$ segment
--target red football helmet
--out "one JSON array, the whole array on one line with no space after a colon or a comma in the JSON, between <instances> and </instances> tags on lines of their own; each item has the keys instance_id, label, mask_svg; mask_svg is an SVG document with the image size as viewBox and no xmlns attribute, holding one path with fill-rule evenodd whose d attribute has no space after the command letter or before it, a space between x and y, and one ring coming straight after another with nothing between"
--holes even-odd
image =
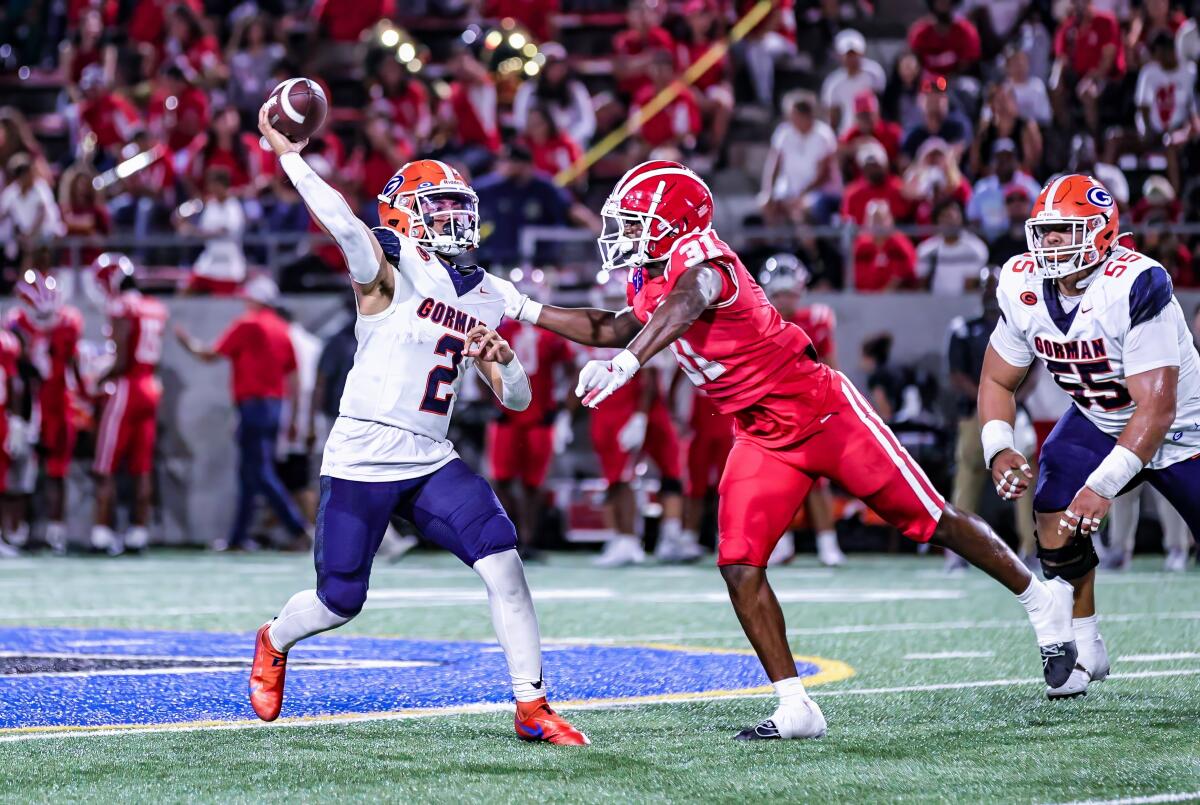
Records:
<instances>
[{"instance_id":1,"label":"red football helmet","mask_svg":"<svg viewBox=\"0 0 1200 805\"><path fill-rule=\"evenodd\" d=\"M26 271L16 288L16 293L28 311L31 319L37 326L44 328L51 326L56 322L63 304L55 278L31 269Z\"/></svg>"},{"instance_id":2,"label":"red football helmet","mask_svg":"<svg viewBox=\"0 0 1200 805\"><path fill-rule=\"evenodd\" d=\"M713 223L713 197L708 187L698 175L679 163L663 160L652 160L641 164L627 172L618 183L603 206L604 228L599 240L604 270L631 268L668 258L677 241L685 235L708 230Z\"/></svg>"},{"instance_id":3,"label":"red football helmet","mask_svg":"<svg viewBox=\"0 0 1200 805\"><path fill-rule=\"evenodd\" d=\"M1051 181L1037 197L1026 225L1027 244L1036 264L1035 276L1045 279L1067 276L1096 266L1105 259L1117 239L1119 222L1118 210L1112 196L1102 184L1092 177L1079 174L1067 174ZM1045 237L1052 232L1063 235L1056 245L1045 246Z\"/></svg>"},{"instance_id":4,"label":"red football helmet","mask_svg":"<svg viewBox=\"0 0 1200 805\"><path fill-rule=\"evenodd\" d=\"M134 273L134 266L132 262L126 255L116 252L106 252L98 256L91 265L92 279L103 301L115 298L121 294L122 285L127 277L132 277Z\"/></svg>"},{"instance_id":5,"label":"red football helmet","mask_svg":"<svg viewBox=\"0 0 1200 805\"><path fill-rule=\"evenodd\" d=\"M447 257L453 257L479 245L478 198L457 170L438 160L424 159L405 164L391 177L378 197L380 224L411 238L429 250Z\"/></svg>"}]
</instances>

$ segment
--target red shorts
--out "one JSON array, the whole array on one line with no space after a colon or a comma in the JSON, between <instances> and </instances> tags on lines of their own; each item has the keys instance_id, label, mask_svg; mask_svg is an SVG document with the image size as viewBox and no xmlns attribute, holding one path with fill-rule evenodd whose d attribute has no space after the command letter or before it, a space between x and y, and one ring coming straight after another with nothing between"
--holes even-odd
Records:
<instances>
[{"instance_id":1,"label":"red shorts","mask_svg":"<svg viewBox=\"0 0 1200 805\"><path fill-rule=\"evenodd\" d=\"M492 478L498 482L507 482L519 478L526 487L540 488L545 481L553 456L553 426L538 424L526 425L495 421L488 424L487 432L488 452Z\"/></svg>"},{"instance_id":2,"label":"red shorts","mask_svg":"<svg viewBox=\"0 0 1200 805\"><path fill-rule=\"evenodd\" d=\"M39 441L45 461L45 472L48 477L58 479L65 478L68 474L76 443L77 433L75 424L68 410L66 402L61 406L43 407L41 411L42 419Z\"/></svg>"},{"instance_id":3,"label":"red shorts","mask_svg":"<svg viewBox=\"0 0 1200 805\"><path fill-rule=\"evenodd\" d=\"M687 451L688 484L687 489L688 496L694 498L703 498L708 491L716 486L723 472L733 444L733 428L723 430L709 429L696 432L689 441Z\"/></svg>"},{"instance_id":4,"label":"red shorts","mask_svg":"<svg viewBox=\"0 0 1200 805\"><path fill-rule=\"evenodd\" d=\"M624 408L612 405L599 407L592 413L591 432L593 447L599 460L603 477L608 484L631 481L637 456L623 450L618 443L618 435L634 412ZM680 479L682 474L680 439L665 404L657 403L649 410L646 435L641 452L649 455L657 467L663 479Z\"/></svg>"},{"instance_id":5,"label":"red shorts","mask_svg":"<svg viewBox=\"0 0 1200 805\"><path fill-rule=\"evenodd\" d=\"M7 417L0 411L0 493L7 492L7 483L11 460L7 447L7 440L8 432Z\"/></svg>"},{"instance_id":6,"label":"red shorts","mask_svg":"<svg viewBox=\"0 0 1200 805\"><path fill-rule=\"evenodd\" d=\"M121 377L116 382L114 391L105 401L97 430L95 455L93 470L97 475L110 476L124 464L126 472L133 476L148 475L152 470L156 431L156 418L161 395L161 388L155 376L147 374L133 377Z\"/></svg>"},{"instance_id":7,"label":"red shorts","mask_svg":"<svg viewBox=\"0 0 1200 805\"><path fill-rule=\"evenodd\" d=\"M808 372L795 383L787 380L759 402L737 414L739 428L720 485L718 564L764 565L818 477L826 477L860 500L908 537L919 542L929 541L947 504L917 464L867 402L844 376L821 365L819 372ZM811 406L812 384L825 388L825 399L818 409ZM783 429L807 422L793 431L794 437L785 438Z\"/></svg>"}]
</instances>

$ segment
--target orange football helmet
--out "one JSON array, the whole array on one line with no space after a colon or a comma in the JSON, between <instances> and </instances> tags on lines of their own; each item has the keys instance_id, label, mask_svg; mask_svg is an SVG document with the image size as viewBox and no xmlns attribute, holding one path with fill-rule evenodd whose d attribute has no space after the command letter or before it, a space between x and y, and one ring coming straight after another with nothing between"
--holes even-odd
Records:
<instances>
[{"instance_id":1,"label":"orange football helmet","mask_svg":"<svg viewBox=\"0 0 1200 805\"><path fill-rule=\"evenodd\" d=\"M429 250L446 257L453 257L478 246L479 237L478 198L457 170L438 160L425 159L406 163L391 177L378 197L380 223L410 238Z\"/></svg>"},{"instance_id":2,"label":"orange football helmet","mask_svg":"<svg viewBox=\"0 0 1200 805\"><path fill-rule=\"evenodd\" d=\"M1112 196L1102 184L1092 177L1080 174L1067 174L1051 181L1037 197L1026 225L1027 244L1036 264L1035 276L1045 279L1061 277L1095 267L1105 259L1117 239L1119 222L1118 210ZM1045 236L1052 231L1070 235L1063 245L1045 246Z\"/></svg>"}]
</instances>

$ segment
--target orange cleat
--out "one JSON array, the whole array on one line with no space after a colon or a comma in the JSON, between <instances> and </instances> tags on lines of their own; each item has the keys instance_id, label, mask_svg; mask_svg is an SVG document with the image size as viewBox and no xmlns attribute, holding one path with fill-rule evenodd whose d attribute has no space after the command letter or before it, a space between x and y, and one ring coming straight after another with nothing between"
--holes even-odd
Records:
<instances>
[{"instance_id":1,"label":"orange cleat","mask_svg":"<svg viewBox=\"0 0 1200 805\"><path fill-rule=\"evenodd\" d=\"M279 716L282 705L286 667L286 654L277 651L270 642L269 633L270 620L257 631L254 658L249 683L250 702L259 718L269 722L274 720Z\"/></svg>"},{"instance_id":2,"label":"orange cleat","mask_svg":"<svg viewBox=\"0 0 1200 805\"><path fill-rule=\"evenodd\" d=\"M558 745L577 746L589 745L590 741L585 735L552 710L544 697L533 702L517 702L515 721L515 728L519 738L525 741L536 742L543 741Z\"/></svg>"}]
</instances>

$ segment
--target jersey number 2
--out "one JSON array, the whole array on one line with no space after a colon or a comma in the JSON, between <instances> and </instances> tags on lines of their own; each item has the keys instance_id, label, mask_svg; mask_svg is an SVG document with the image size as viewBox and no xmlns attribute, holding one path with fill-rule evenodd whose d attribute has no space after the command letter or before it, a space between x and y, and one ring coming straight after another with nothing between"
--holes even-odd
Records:
<instances>
[{"instance_id":1,"label":"jersey number 2","mask_svg":"<svg viewBox=\"0 0 1200 805\"><path fill-rule=\"evenodd\" d=\"M453 390L443 396L439 395L441 384L452 384L458 376L458 369L465 346L464 340L450 335L443 335L436 344L434 351L435 355L448 356L451 360L451 366L440 365L435 367L429 372L424 396L420 405L420 410L444 416L448 414L453 396Z\"/></svg>"}]
</instances>

